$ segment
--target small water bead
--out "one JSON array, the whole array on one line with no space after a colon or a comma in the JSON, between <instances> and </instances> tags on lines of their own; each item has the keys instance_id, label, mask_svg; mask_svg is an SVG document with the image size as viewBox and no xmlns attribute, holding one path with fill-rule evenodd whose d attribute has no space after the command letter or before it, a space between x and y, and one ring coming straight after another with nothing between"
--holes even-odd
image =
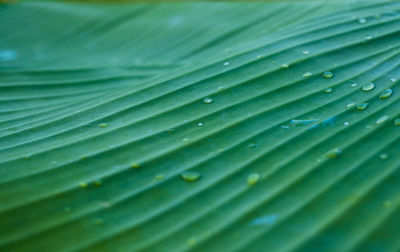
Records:
<instances>
[{"instance_id":1,"label":"small water bead","mask_svg":"<svg viewBox=\"0 0 400 252\"><path fill-rule=\"evenodd\" d=\"M397 80L397 78L395 77L391 77L391 79L389 79L393 82L396 82Z\"/></svg>"},{"instance_id":2,"label":"small water bead","mask_svg":"<svg viewBox=\"0 0 400 252\"><path fill-rule=\"evenodd\" d=\"M303 126L308 125L319 120L315 119L303 120L298 119L300 120L297 120L294 119L290 121L290 124L294 126Z\"/></svg>"},{"instance_id":3,"label":"small water bead","mask_svg":"<svg viewBox=\"0 0 400 252\"><path fill-rule=\"evenodd\" d=\"M131 168L136 169L140 168L140 164L136 163L132 163L130 166Z\"/></svg>"},{"instance_id":4,"label":"small water bead","mask_svg":"<svg viewBox=\"0 0 400 252\"><path fill-rule=\"evenodd\" d=\"M345 127L346 126L350 125L350 122L344 122Z\"/></svg>"},{"instance_id":5,"label":"small water bead","mask_svg":"<svg viewBox=\"0 0 400 252\"><path fill-rule=\"evenodd\" d=\"M396 126L400 126L400 118L398 118L394 120L394 125Z\"/></svg>"},{"instance_id":6,"label":"small water bead","mask_svg":"<svg viewBox=\"0 0 400 252\"><path fill-rule=\"evenodd\" d=\"M281 65L281 67L286 69L289 68L290 65L287 63L285 63Z\"/></svg>"},{"instance_id":7,"label":"small water bead","mask_svg":"<svg viewBox=\"0 0 400 252\"><path fill-rule=\"evenodd\" d=\"M224 62L223 65L225 66L227 66L231 63L229 62Z\"/></svg>"},{"instance_id":8,"label":"small water bead","mask_svg":"<svg viewBox=\"0 0 400 252\"><path fill-rule=\"evenodd\" d=\"M199 180L201 177L200 173L193 171L186 171L181 174L181 178L184 180L188 182L193 182Z\"/></svg>"},{"instance_id":9,"label":"small water bead","mask_svg":"<svg viewBox=\"0 0 400 252\"><path fill-rule=\"evenodd\" d=\"M170 128L172 129L168 129L167 132L167 133L171 134L175 132L177 130Z\"/></svg>"},{"instance_id":10,"label":"small water bead","mask_svg":"<svg viewBox=\"0 0 400 252\"><path fill-rule=\"evenodd\" d=\"M358 83L354 82L350 85L353 87L357 87L358 85Z\"/></svg>"},{"instance_id":11,"label":"small water bead","mask_svg":"<svg viewBox=\"0 0 400 252\"><path fill-rule=\"evenodd\" d=\"M362 18L362 17L358 19L358 22L362 24L367 23L367 19L366 18Z\"/></svg>"},{"instance_id":12,"label":"small water bead","mask_svg":"<svg viewBox=\"0 0 400 252\"><path fill-rule=\"evenodd\" d=\"M107 127L110 126L106 123L101 123L97 126L102 127Z\"/></svg>"},{"instance_id":13,"label":"small water bead","mask_svg":"<svg viewBox=\"0 0 400 252\"><path fill-rule=\"evenodd\" d=\"M328 71L324 72L322 76L324 77L322 78L328 79L334 77L334 74L332 72Z\"/></svg>"},{"instance_id":14,"label":"small water bead","mask_svg":"<svg viewBox=\"0 0 400 252\"><path fill-rule=\"evenodd\" d=\"M252 185L256 184L259 180L260 179L260 175L257 173L253 173L249 175L247 179L247 184L251 186Z\"/></svg>"},{"instance_id":15,"label":"small water bead","mask_svg":"<svg viewBox=\"0 0 400 252\"><path fill-rule=\"evenodd\" d=\"M221 91L225 89L226 88L221 86L216 89L219 91Z\"/></svg>"},{"instance_id":16,"label":"small water bead","mask_svg":"<svg viewBox=\"0 0 400 252\"><path fill-rule=\"evenodd\" d=\"M379 98L383 100L388 98L392 95L393 91L391 89L387 89L383 91L379 96Z\"/></svg>"},{"instance_id":17,"label":"small water bead","mask_svg":"<svg viewBox=\"0 0 400 252\"><path fill-rule=\"evenodd\" d=\"M308 50L303 50L302 54L306 55L310 54L310 51Z\"/></svg>"},{"instance_id":18,"label":"small water bead","mask_svg":"<svg viewBox=\"0 0 400 252\"><path fill-rule=\"evenodd\" d=\"M89 185L85 182L79 182L79 187L83 188L87 188L88 186Z\"/></svg>"},{"instance_id":19,"label":"small water bead","mask_svg":"<svg viewBox=\"0 0 400 252\"><path fill-rule=\"evenodd\" d=\"M369 83L365 84L362 88L362 91L367 92L373 90L375 88L375 84L373 83Z\"/></svg>"},{"instance_id":20,"label":"small water bead","mask_svg":"<svg viewBox=\"0 0 400 252\"><path fill-rule=\"evenodd\" d=\"M155 177L155 181L156 179L158 181L163 179L164 177L164 175L163 174L159 174Z\"/></svg>"},{"instance_id":21,"label":"small water bead","mask_svg":"<svg viewBox=\"0 0 400 252\"><path fill-rule=\"evenodd\" d=\"M376 124L381 124L388 120L389 118L389 117L385 115L385 116L380 117L376 122Z\"/></svg>"},{"instance_id":22,"label":"small water bead","mask_svg":"<svg viewBox=\"0 0 400 252\"><path fill-rule=\"evenodd\" d=\"M183 142L185 143L190 141L190 139L188 138L183 138L182 141Z\"/></svg>"},{"instance_id":23,"label":"small water bead","mask_svg":"<svg viewBox=\"0 0 400 252\"><path fill-rule=\"evenodd\" d=\"M364 110L368 107L369 103L362 103L358 105L357 104L356 109L359 111L363 111Z\"/></svg>"},{"instance_id":24,"label":"small water bead","mask_svg":"<svg viewBox=\"0 0 400 252\"><path fill-rule=\"evenodd\" d=\"M250 143L248 146L248 148L253 149L257 147L258 145L254 143Z\"/></svg>"},{"instance_id":25,"label":"small water bead","mask_svg":"<svg viewBox=\"0 0 400 252\"><path fill-rule=\"evenodd\" d=\"M200 122L201 123L196 124L201 127L201 126L205 125L204 124Z\"/></svg>"},{"instance_id":26,"label":"small water bead","mask_svg":"<svg viewBox=\"0 0 400 252\"><path fill-rule=\"evenodd\" d=\"M389 155L387 153L383 153L379 155L379 156L381 160L385 160L388 159Z\"/></svg>"},{"instance_id":27,"label":"small water bead","mask_svg":"<svg viewBox=\"0 0 400 252\"><path fill-rule=\"evenodd\" d=\"M311 77L313 74L310 72L305 72L303 75L303 77Z\"/></svg>"},{"instance_id":28,"label":"small water bead","mask_svg":"<svg viewBox=\"0 0 400 252\"><path fill-rule=\"evenodd\" d=\"M357 104L353 102L348 104L347 103L346 108L354 108L356 105Z\"/></svg>"},{"instance_id":29,"label":"small water bead","mask_svg":"<svg viewBox=\"0 0 400 252\"><path fill-rule=\"evenodd\" d=\"M371 40L372 38L372 36L371 35L367 35L366 38L366 40Z\"/></svg>"},{"instance_id":30,"label":"small water bead","mask_svg":"<svg viewBox=\"0 0 400 252\"><path fill-rule=\"evenodd\" d=\"M213 99L209 97L207 97L203 99L203 103L208 104L212 103L213 101Z\"/></svg>"},{"instance_id":31,"label":"small water bead","mask_svg":"<svg viewBox=\"0 0 400 252\"><path fill-rule=\"evenodd\" d=\"M338 157L342 152L342 150L338 148L334 148L336 149L333 149L329 151L325 154L325 157L329 159L334 159Z\"/></svg>"}]
</instances>

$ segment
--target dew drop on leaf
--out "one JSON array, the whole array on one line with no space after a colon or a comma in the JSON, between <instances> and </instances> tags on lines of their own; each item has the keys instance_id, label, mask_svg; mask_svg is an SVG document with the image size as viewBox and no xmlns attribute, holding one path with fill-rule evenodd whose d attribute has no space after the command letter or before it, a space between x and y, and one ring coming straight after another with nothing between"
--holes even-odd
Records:
<instances>
[{"instance_id":1,"label":"dew drop on leaf","mask_svg":"<svg viewBox=\"0 0 400 252\"><path fill-rule=\"evenodd\" d=\"M140 165L137 163L132 163L130 166L131 168L136 169L140 168Z\"/></svg>"},{"instance_id":2,"label":"dew drop on leaf","mask_svg":"<svg viewBox=\"0 0 400 252\"><path fill-rule=\"evenodd\" d=\"M107 127L110 126L106 123L101 123L97 126L102 127Z\"/></svg>"},{"instance_id":3,"label":"dew drop on leaf","mask_svg":"<svg viewBox=\"0 0 400 252\"><path fill-rule=\"evenodd\" d=\"M334 77L334 74L332 72L328 71L327 71L325 72L324 72L322 76L324 76L322 77L328 79Z\"/></svg>"},{"instance_id":4,"label":"dew drop on leaf","mask_svg":"<svg viewBox=\"0 0 400 252\"><path fill-rule=\"evenodd\" d=\"M193 182L199 180L201 176L200 173L193 171L186 171L181 174L181 178L186 181L189 182Z\"/></svg>"},{"instance_id":5,"label":"dew drop on leaf","mask_svg":"<svg viewBox=\"0 0 400 252\"><path fill-rule=\"evenodd\" d=\"M247 183L248 185L252 185L256 184L259 180L260 179L260 175L257 173L253 173L249 175L247 179Z\"/></svg>"},{"instance_id":6,"label":"dew drop on leaf","mask_svg":"<svg viewBox=\"0 0 400 252\"><path fill-rule=\"evenodd\" d=\"M184 138L183 137L182 142L187 143L185 142L189 142L190 139L188 138Z\"/></svg>"},{"instance_id":7,"label":"dew drop on leaf","mask_svg":"<svg viewBox=\"0 0 400 252\"><path fill-rule=\"evenodd\" d=\"M305 72L303 75L303 77L311 77L312 75L312 73L310 72Z\"/></svg>"},{"instance_id":8,"label":"dew drop on leaf","mask_svg":"<svg viewBox=\"0 0 400 252\"><path fill-rule=\"evenodd\" d=\"M373 90L375 88L375 84L371 83L369 83L365 84L362 88L362 91L367 92Z\"/></svg>"},{"instance_id":9,"label":"dew drop on leaf","mask_svg":"<svg viewBox=\"0 0 400 252\"><path fill-rule=\"evenodd\" d=\"M356 107L356 108L358 111L362 111L366 109L367 108L369 104L367 103L360 103L362 104L358 104Z\"/></svg>"},{"instance_id":10,"label":"dew drop on leaf","mask_svg":"<svg viewBox=\"0 0 400 252\"><path fill-rule=\"evenodd\" d=\"M367 19L366 18L362 18L362 17L358 19L358 22L362 24L367 23Z\"/></svg>"},{"instance_id":11,"label":"dew drop on leaf","mask_svg":"<svg viewBox=\"0 0 400 252\"><path fill-rule=\"evenodd\" d=\"M319 120L315 119L303 120L298 119L300 120L297 120L294 119L290 121L290 124L294 126L303 126L308 125Z\"/></svg>"},{"instance_id":12,"label":"dew drop on leaf","mask_svg":"<svg viewBox=\"0 0 400 252\"><path fill-rule=\"evenodd\" d=\"M332 93L333 89L331 88L326 88L322 91L327 94Z\"/></svg>"},{"instance_id":13,"label":"dew drop on leaf","mask_svg":"<svg viewBox=\"0 0 400 252\"><path fill-rule=\"evenodd\" d=\"M329 151L325 154L325 157L329 159L334 159L338 157L342 152L342 150L338 148L334 148L336 149L333 149Z\"/></svg>"},{"instance_id":14,"label":"dew drop on leaf","mask_svg":"<svg viewBox=\"0 0 400 252\"><path fill-rule=\"evenodd\" d=\"M395 77L391 77L391 79L389 79L393 82L396 82L397 80L397 78Z\"/></svg>"},{"instance_id":15,"label":"dew drop on leaf","mask_svg":"<svg viewBox=\"0 0 400 252\"><path fill-rule=\"evenodd\" d=\"M372 36L371 35L367 35L366 38L366 40L371 40L372 38Z\"/></svg>"},{"instance_id":16,"label":"dew drop on leaf","mask_svg":"<svg viewBox=\"0 0 400 252\"><path fill-rule=\"evenodd\" d=\"M163 179L164 177L164 175L163 174L159 174L155 177L155 181L156 179L158 181Z\"/></svg>"},{"instance_id":17,"label":"dew drop on leaf","mask_svg":"<svg viewBox=\"0 0 400 252\"><path fill-rule=\"evenodd\" d=\"M83 188L87 188L88 186L89 185L85 182L79 182L79 187Z\"/></svg>"},{"instance_id":18,"label":"dew drop on leaf","mask_svg":"<svg viewBox=\"0 0 400 252\"><path fill-rule=\"evenodd\" d=\"M352 108L356 106L356 103L353 102L348 104L347 103L346 108Z\"/></svg>"},{"instance_id":19,"label":"dew drop on leaf","mask_svg":"<svg viewBox=\"0 0 400 252\"><path fill-rule=\"evenodd\" d=\"M310 54L310 51L308 50L303 50L302 54L306 55Z\"/></svg>"},{"instance_id":20,"label":"dew drop on leaf","mask_svg":"<svg viewBox=\"0 0 400 252\"><path fill-rule=\"evenodd\" d=\"M393 93L392 89L387 89L383 91L379 96L379 98L383 100L389 98L392 94Z\"/></svg>"},{"instance_id":21,"label":"dew drop on leaf","mask_svg":"<svg viewBox=\"0 0 400 252\"><path fill-rule=\"evenodd\" d=\"M381 160L384 160L388 159L389 155L388 157L388 154L384 153L380 154L379 156Z\"/></svg>"},{"instance_id":22,"label":"dew drop on leaf","mask_svg":"<svg viewBox=\"0 0 400 252\"><path fill-rule=\"evenodd\" d=\"M225 66L227 66L231 63L229 62L224 62L223 65Z\"/></svg>"},{"instance_id":23,"label":"dew drop on leaf","mask_svg":"<svg viewBox=\"0 0 400 252\"><path fill-rule=\"evenodd\" d=\"M212 103L213 101L213 99L209 97L207 97L203 99L203 103L208 104Z\"/></svg>"},{"instance_id":24,"label":"dew drop on leaf","mask_svg":"<svg viewBox=\"0 0 400 252\"><path fill-rule=\"evenodd\" d=\"M287 69L285 68L289 68L289 64L287 63L285 63L281 65L281 67Z\"/></svg>"},{"instance_id":25,"label":"dew drop on leaf","mask_svg":"<svg viewBox=\"0 0 400 252\"><path fill-rule=\"evenodd\" d=\"M201 127L201 126L205 125L203 123L199 122L197 125Z\"/></svg>"},{"instance_id":26,"label":"dew drop on leaf","mask_svg":"<svg viewBox=\"0 0 400 252\"><path fill-rule=\"evenodd\" d=\"M385 115L385 116L380 117L376 122L376 124L381 124L388 120L389 118L389 117Z\"/></svg>"}]
</instances>

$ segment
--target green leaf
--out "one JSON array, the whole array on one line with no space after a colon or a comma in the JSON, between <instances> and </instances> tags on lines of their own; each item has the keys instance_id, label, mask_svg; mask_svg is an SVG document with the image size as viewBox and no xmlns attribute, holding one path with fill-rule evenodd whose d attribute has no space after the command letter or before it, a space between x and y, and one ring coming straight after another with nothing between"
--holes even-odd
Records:
<instances>
[{"instance_id":1,"label":"green leaf","mask_svg":"<svg viewBox=\"0 0 400 252\"><path fill-rule=\"evenodd\" d=\"M400 125L400 1L222 2L157 3L72 3L52 1L25 1L0 5L0 155L0 251L331 251L398 251L400 232Z\"/></svg>"}]
</instances>

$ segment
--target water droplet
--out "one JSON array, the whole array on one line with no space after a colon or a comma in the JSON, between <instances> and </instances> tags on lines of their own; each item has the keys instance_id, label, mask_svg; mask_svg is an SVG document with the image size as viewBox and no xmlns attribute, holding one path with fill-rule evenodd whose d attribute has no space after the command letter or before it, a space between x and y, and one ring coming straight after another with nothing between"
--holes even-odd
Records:
<instances>
[{"instance_id":1,"label":"water droplet","mask_svg":"<svg viewBox=\"0 0 400 252\"><path fill-rule=\"evenodd\" d=\"M310 54L310 51L308 50L303 50L302 54L306 55Z\"/></svg>"},{"instance_id":2,"label":"water droplet","mask_svg":"<svg viewBox=\"0 0 400 252\"><path fill-rule=\"evenodd\" d=\"M172 129L168 129L167 132L167 133L171 134L175 132L177 130L170 128Z\"/></svg>"},{"instance_id":3,"label":"water droplet","mask_svg":"<svg viewBox=\"0 0 400 252\"><path fill-rule=\"evenodd\" d=\"M371 40L372 38L372 36L371 35L367 35L366 38L366 40Z\"/></svg>"},{"instance_id":4,"label":"water droplet","mask_svg":"<svg viewBox=\"0 0 400 252\"><path fill-rule=\"evenodd\" d=\"M225 88L221 86L216 89L220 91L225 89Z\"/></svg>"},{"instance_id":5,"label":"water droplet","mask_svg":"<svg viewBox=\"0 0 400 252\"><path fill-rule=\"evenodd\" d=\"M366 92L370 91L375 88L375 84L371 83L369 83L365 84L362 88L362 91Z\"/></svg>"},{"instance_id":6,"label":"water droplet","mask_svg":"<svg viewBox=\"0 0 400 252\"><path fill-rule=\"evenodd\" d=\"M155 181L156 179L158 181L163 179L164 177L164 175L163 174L159 174L155 177Z\"/></svg>"},{"instance_id":7,"label":"water droplet","mask_svg":"<svg viewBox=\"0 0 400 252\"><path fill-rule=\"evenodd\" d=\"M184 138L183 137L182 142L187 143L185 142L189 142L190 139L188 138Z\"/></svg>"},{"instance_id":8,"label":"water droplet","mask_svg":"<svg viewBox=\"0 0 400 252\"><path fill-rule=\"evenodd\" d=\"M6 61L10 61L16 59L17 57L17 52L13 50L3 50L1 51L0 52L0 60Z\"/></svg>"},{"instance_id":9,"label":"water droplet","mask_svg":"<svg viewBox=\"0 0 400 252\"><path fill-rule=\"evenodd\" d=\"M203 99L203 103L208 104L212 103L213 101L213 99L208 97L207 97Z\"/></svg>"},{"instance_id":10,"label":"water droplet","mask_svg":"<svg viewBox=\"0 0 400 252\"><path fill-rule=\"evenodd\" d=\"M353 87L357 87L358 85L358 83L354 82L352 82L351 85Z\"/></svg>"},{"instance_id":11,"label":"water droplet","mask_svg":"<svg viewBox=\"0 0 400 252\"><path fill-rule=\"evenodd\" d=\"M23 159L28 160L33 156L30 154L27 155L23 156Z\"/></svg>"},{"instance_id":12,"label":"water droplet","mask_svg":"<svg viewBox=\"0 0 400 252\"><path fill-rule=\"evenodd\" d=\"M389 118L389 117L385 115L385 116L380 117L376 122L376 124L381 124L388 120Z\"/></svg>"},{"instance_id":13,"label":"water droplet","mask_svg":"<svg viewBox=\"0 0 400 252\"><path fill-rule=\"evenodd\" d=\"M225 66L227 66L231 63L229 62L224 62L223 65Z\"/></svg>"},{"instance_id":14,"label":"water droplet","mask_svg":"<svg viewBox=\"0 0 400 252\"><path fill-rule=\"evenodd\" d=\"M188 182L193 182L198 180L202 177L201 176L198 172L192 171L186 171L181 174L182 179L183 179Z\"/></svg>"},{"instance_id":15,"label":"water droplet","mask_svg":"<svg viewBox=\"0 0 400 252\"><path fill-rule=\"evenodd\" d=\"M249 146L247 147L252 149L257 147L257 144L253 143L251 143L248 145Z\"/></svg>"},{"instance_id":16,"label":"water droplet","mask_svg":"<svg viewBox=\"0 0 400 252\"><path fill-rule=\"evenodd\" d=\"M89 185L85 182L79 182L79 187L83 188L87 188L88 186Z\"/></svg>"},{"instance_id":17,"label":"water droplet","mask_svg":"<svg viewBox=\"0 0 400 252\"><path fill-rule=\"evenodd\" d=\"M393 82L396 82L397 80L397 78L395 77L391 77L391 79L389 79Z\"/></svg>"},{"instance_id":18,"label":"water droplet","mask_svg":"<svg viewBox=\"0 0 400 252\"><path fill-rule=\"evenodd\" d=\"M203 126L204 124L200 122L201 123L196 124L199 126Z\"/></svg>"},{"instance_id":19,"label":"water droplet","mask_svg":"<svg viewBox=\"0 0 400 252\"><path fill-rule=\"evenodd\" d=\"M101 123L97 126L102 127L108 127L108 124L106 123Z\"/></svg>"},{"instance_id":20,"label":"water droplet","mask_svg":"<svg viewBox=\"0 0 400 252\"><path fill-rule=\"evenodd\" d=\"M310 72L305 72L303 75L303 77L311 77L312 75L312 73Z\"/></svg>"},{"instance_id":21,"label":"water droplet","mask_svg":"<svg viewBox=\"0 0 400 252\"><path fill-rule=\"evenodd\" d=\"M255 226L259 226L270 225L274 224L278 218L278 215L276 214L272 214L270 215L262 216L257 218L253 220L252 219L251 225Z\"/></svg>"},{"instance_id":22,"label":"water droplet","mask_svg":"<svg viewBox=\"0 0 400 252\"><path fill-rule=\"evenodd\" d=\"M288 69L290 65L287 63L285 63L281 65L281 67L286 69L287 67Z\"/></svg>"},{"instance_id":23,"label":"water droplet","mask_svg":"<svg viewBox=\"0 0 400 252\"><path fill-rule=\"evenodd\" d=\"M400 118L398 118L394 120L394 125L396 126L400 126Z\"/></svg>"},{"instance_id":24,"label":"water droplet","mask_svg":"<svg viewBox=\"0 0 400 252\"><path fill-rule=\"evenodd\" d=\"M325 72L324 72L322 76L324 76L322 77L328 79L334 77L334 74L332 72L328 71L327 71Z\"/></svg>"},{"instance_id":25,"label":"water droplet","mask_svg":"<svg viewBox=\"0 0 400 252\"><path fill-rule=\"evenodd\" d=\"M356 103L352 103L354 102L348 104L347 103L346 108L352 108L356 106Z\"/></svg>"},{"instance_id":26,"label":"water droplet","mask_svg":"<svg viewBox=\"0 0 400 252\"><path fill-rule=\"evenodd\" d=\"M290 124L294 126L303 126L308 125L319 120L315 119L303 120L296 120L294 119L290 121Z\"/></svg>"},{"instance_id":27,"label":"water droplet","mask_svg":"<svg viewBox=\"0 0 400 252\"><path fill-rule=\"evenodd\" d=\"M357 104L356 109L359 111L363 111L364 110L368 107L369 103L362 103L358 105Z\"/></svg>"},{"instance_id":28,"label":"water droplet","mask_svg":"<svg viewBox=\"0 0 400 252\"><path fill-rule=\"evenodd\" d=\"M334 148L336 149L333 149L327 152L325 155L326 158L333 159L337 158L342 152L342 150L338 148Z\"/></svg>"},{"instance_id":29,"label":"water droplet","mask_svg":"<svg viewBox=\"0 0 400 252\"><path fill-rule=\"evenodd\" d=\"M140 168L140 164L136 163L132 163L130 166L131 168L136 169Z\"/></svg>"},{"instance_id":30,"label":"water droplet","mask_svg":"<svg viewBox=\"0 0 400 252\"><path fill-rule=\"evenodd\" d=\"M99 187L100 186L102 185L102 181L98 180L93 182L94 185Z\"/></svg>"},{"instance_id":31,"label":"water droplet","mask_svg":"<svg viewBox=\"0 0 400 252\"><path fill-rule=\"evenodd\" d=\"M322 91L327 94L332 93L333 89L331 88L327 88Z\"/></svg>"},{"instance_id":32,"label":"water droplet","mask_svg":"<svg viewBox=\"0 0 400 252\"><path fill-rule=\"evenodd\" d=\"M388 157L388 154L384 153L380 154L379 156L381 160L384 160L388 159L389 155Z\"/></svg>"},{"instance_id":33,"label":"water droplet","mask_svg":"<svg viewBox=\"0 0 400 252\"><path fill-rule=\"evenodd\" d=\"M257 55L256 58L258 59L260 59L264 56L262 55Z\"/></svg>"},{"instance_id":34,"label":"water droplet","mask_svg":"<svg viewBox=\"0 0 400 252\"><path fill-rule=\"evenodd\" d=\"M379 98L383 100L388 98L392 95L393 91L391 89L387 89L383 91L379 96Z\"/></svg>"},{"instance_id":35,"label":"water droplet","mask_svg":"<svg viewBox=\"0 0 400 252\"><path fill-rule=\"evenodd\" d=\"M367 19L366 18L362 18L362 17L358 19L358 22L363 24L367 22Z\"/></svg>"},{"instance_id":36,"label":"water droplet","mask_svg":"<svg viewBox=\"0 0 400 252\"><path fill-rule=\"evenodd\" d=\"M83 159L81 160L87 159L87 156L86 155L82 155L81 154L80 159Z\"/></svg>"},{"instance_id":37,"label":"water droplet","mask_svg":"<svg viewBox=\"0 0 400 252\"><path fill-rule=\"evenodd\" d=\"M248 185L252 185L256 184L259 180L260 179L260 175L257 173L253 173L249 175L247 179L247 183Z\"/></svg>"},{"instance_id":38,"label":"water droplet","mask_svg":"<svg viewBox=\"0 0 400 252\"><path fill-rule=\"evenodd\" d=\"M344 122L345 127L346 126L350 125L350 122Z\"/></svg>"}]
</instances>

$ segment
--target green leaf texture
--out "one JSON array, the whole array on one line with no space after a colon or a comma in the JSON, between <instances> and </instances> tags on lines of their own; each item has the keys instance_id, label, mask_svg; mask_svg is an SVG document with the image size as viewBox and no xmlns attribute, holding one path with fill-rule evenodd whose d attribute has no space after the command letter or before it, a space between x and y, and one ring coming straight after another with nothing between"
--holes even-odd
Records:
<instances>
[{"instance_id":1,"label":"green leaf texture","mask_svg":"<svg viewBox=\"0 0 400 252\"><path fill-rule=\"evenodd\" d=\"M159 252L196 251L201 252L252 251L400 251L400 1L220 2L117 3L72 3L52 1L24 1L0 6L0 251L142 251Z\"/></svg>"}]
</instances>

